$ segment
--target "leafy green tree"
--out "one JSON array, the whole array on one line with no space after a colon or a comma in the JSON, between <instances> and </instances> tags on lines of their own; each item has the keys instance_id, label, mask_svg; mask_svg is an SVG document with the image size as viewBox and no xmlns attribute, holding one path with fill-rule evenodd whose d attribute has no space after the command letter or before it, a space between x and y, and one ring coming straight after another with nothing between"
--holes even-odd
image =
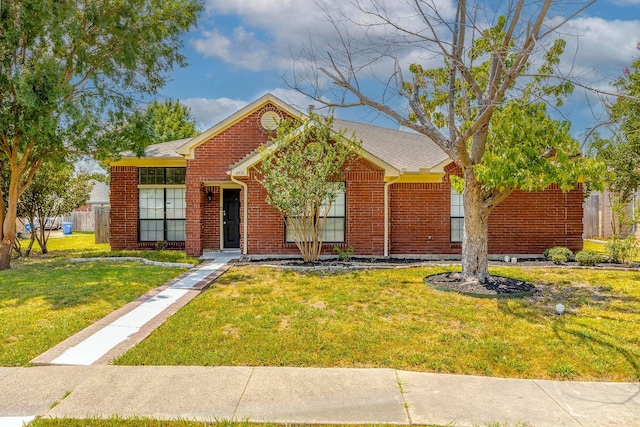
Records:
<instances>
[{"instance_id":1,"label":"leafy green tree","mask_svg":"<svg viewBox=\"0 0 640 427\"><path fill-rule=\"evenodd\" d=\"M0 4L0 164L8 172L8 182L3 188L3 203L0 210L0 270L10 268L10 253L15 237L15 225L18 201L29 186L44 158L67 162L75 153L89 153L102 157L129 149L139 152L150 142L146 126L128 127L128 117L136 102L129 94L154 94L165 82L165 73L176 65L184 66L184 58L179 52L182 34L194 24L203 6L201 0L101 0L2 0ZM125 131L116 138L104 137L119 128Z\"/></svg>"},{"instance_id":2,"label":"leafy green tree","mask_svg":"<svg viewBox=\"0 0 640 427\"><path fill-rule=\"evenodd\" d=\"M319 71L333 83L329 93L317 84L323 80L313 73L306 73L294 86L321 102L333 106L367 106L395 119L398 123L430 138L443 150L462 171L462 178L453 182L463 193L465 219L462 247L462 276L464 280L485 283L488 278L488 220L490 213L516 189L539 190L558 182L564 190L578 185L578 177L591 171L594 161L579 157L579 146L568 134L569 124L549 119L541 100L556 98L558 102L573 89L570 83L551 84L549 78L553 76L564 48L564 40L551 41L554 30L594 1L566 4L563 10L570 16L553 16L552 0L529 2L522 0L492 3L490 15L484 2L457 1L454 16L450 17L447 9L436 2L410 2L412 19L402 20L376 0L363 0L355 3L367 17L359 44L349 44L358 38L350 27L348 35L344 30L342 18L331 16L331 11L326 11L340 36L327 55L316 49L313 64L325 63ZM412 48L412 57L420 56L415 50L420 50L425 58L441 58L444 64L428 67L418 64L411 65L409 78L404 79L400 56ZM369 92L373 86L366 80L371 74L384 83L381 94ZM379 65L390 61L395 61L392 75L381 79ZM538 58L539 69L531 72L531 60ZM390 94L399 94L403 99L393 99Z\"/></svg>"},{"instance_id":3,"label":"leafy green tree","mask_svg":"<svg viewBox=\"0 0 640 427\"><path fill-rule=\"evenodd\" d=\"M188 106L182 105L178 100L167 100L161 103L155 100L146 108L145 113L149 122L154 136L154 140L158 143L194 137L199 133L196 128L195 120L191 114Z\"/></svg>"},{"instance_id":4,"label":"leafy green tree","mask_svg":"<svg viewBox=\"0 0 640 427\"><path fill-rule=\"evenodd\" d=\"M36 240L43 254L48 253L47 244L51 229L47 229L46 224L59 216L70 213L75 209L85 204L89 199L93 184L90 180L92 176L85 172L75 173L72 165L49 162L45 161L38 170L30 185L21 196L18 208L18 214L28 220L32 229L30 241L24 253L28 257Z\"/></svg>"},{"instance_id":5,"label":"leafy green tree","mask_svg":"<svg viewBox=\"0 0 640 427\"><path fill-rule=\"evenodd\" d=\"M327 214L336 198L338 192L344 189L343 178L349 163L358 154L359 144L354 134L348 139L343 131L337 133L332 130L333 116L324 117L312 112L309 118L296 120L284 119L279 123L271 145L262 148L262 177L261 182L267 191L267 202L281 214L303 257L306 262L319 260L322 247L322 232Z\"/></svg>"},{"instance_id":6,"label":"leafy green tree","mask_svg":"<svg viewBox=\"0 0 640 427\"><path fill-rule=\"evenodd\" d=\"M624 75L614 83L620 95L615 102L609 106L609 118L612 125L612 135L606 139L596 136L592 146L596 153L596 157L607 165L607 172L605 176L606 187L609 191L612 210L612 227L614 236L619 235L640 219L633 217L629 206L632 202L634 192L640 188L640 57L632 62L631 67L627 67Z\"/></svg>"}]
</instances>

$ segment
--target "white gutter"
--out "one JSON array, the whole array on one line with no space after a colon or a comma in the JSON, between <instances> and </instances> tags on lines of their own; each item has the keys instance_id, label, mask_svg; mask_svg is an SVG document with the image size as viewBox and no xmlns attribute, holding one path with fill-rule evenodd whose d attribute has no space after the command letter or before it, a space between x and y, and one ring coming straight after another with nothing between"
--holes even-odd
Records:
<instances>
[{"instance_id":1,"label":"white gutter","mask_svg":"<svg viewBox=\"0 0 640 427\"><path fill-rule=\"evenodd\" d=\"M242 251L243 255L247 255L248 235L248 187L246 183L242 181L238 180L230 173L230 178L232 182L239 184L243 189L243 249Z\"/></svg>"},{"instance_id":2,"label":"white gutter","mask_svg":"<svg viewBox=\"0 0 640 427\"><path fill-rule=\"evenodd\" d=\"M389 256L389 203L389 189L390 185L398 181L401 177L397 177L385 183L384 188L384 256L387 257Z\"/></svg>"}]
</instances>

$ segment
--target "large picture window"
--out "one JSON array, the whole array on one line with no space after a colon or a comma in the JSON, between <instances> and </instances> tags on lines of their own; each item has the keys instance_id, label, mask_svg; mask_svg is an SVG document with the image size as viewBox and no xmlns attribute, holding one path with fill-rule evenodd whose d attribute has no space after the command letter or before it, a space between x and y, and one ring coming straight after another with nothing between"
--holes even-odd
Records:
<instances>
[{"instance_id":1,"label":"large picture window","mask_svg":"<svg viewBox=\"0 0 640 427\"><path fill-rule=\"evenodd\" d=\"M139 242L154 242L163 240L171 242L181 242L185 240L186 206L185 200L186 190L179 185L185 183L185 168L139 168L139 184L150 187L139 187Z\"/></svg>"},{"instance_id":2,"label":"large picture window","mask_svg":"<svg viewBox=\"0 0 640 427\"><path fill-rule=\"evenodd\" d=\"M326 215L324 226L320 231L320 237L323 243L345 243L345 223L346 201L344 187L337 192L336 198L328 209L329 202L325 203L321 209L320 214L322 216ZM292 231L292 227L288 226L286 228L286 243L295 243L294 235Z\"/></svg>"},{"instance_id":3,"label":"large picture window","mask_svg":"<svg viewBox=\"0 0 640 427\"><path fill-rule=\"evenodd\" d=\"M451 186L450 205L450 219L451 241L453 243L458 243L462 242L464 227L464 207L462 194L457 192L457 190Z\"/></svg>"}]
</instances>

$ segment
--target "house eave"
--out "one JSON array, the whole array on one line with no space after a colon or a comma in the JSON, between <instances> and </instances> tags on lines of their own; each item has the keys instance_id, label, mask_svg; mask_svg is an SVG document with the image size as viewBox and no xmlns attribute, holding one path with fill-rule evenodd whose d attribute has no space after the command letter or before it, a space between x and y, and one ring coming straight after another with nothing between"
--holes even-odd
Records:
<instances>
[{"instance_id":1,"label":"house eave","mask_svg":"<svg viewBox=\"0 0 640 427\"><path fill-rule=\"evenodd\" d=\"M120 166L156 167L186 167L186 159L183 157L124 157L117 160L111 160L107 162L109 167Z\"/></svg>"}]
</instances>

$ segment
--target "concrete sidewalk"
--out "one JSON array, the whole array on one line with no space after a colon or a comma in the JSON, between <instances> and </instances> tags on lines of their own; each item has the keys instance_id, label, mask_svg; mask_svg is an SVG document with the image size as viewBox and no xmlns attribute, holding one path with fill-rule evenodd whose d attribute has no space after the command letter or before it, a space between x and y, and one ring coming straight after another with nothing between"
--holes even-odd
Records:
<instances>
[{"instance_id":1,"label":"concrete sidewalk","mask_svg":"<svg viewBox=\"0 0 640 427\"><path fill-rule=\"evenodd\" d=\"M499 422L503 426L513 426L520 422L530 426L640 426L640 383L591 383L504 379L483 377L406 372L389 369L338 369L243 367L139 367L96 365L92 366L50 366L23 368L0 368L0 426L20 425L36 416L81 418L118 416L211 421L218 420L249 420L254 422L342 424L370 424L374 423L479 426Z\"/></svg>"}]
</instances>

